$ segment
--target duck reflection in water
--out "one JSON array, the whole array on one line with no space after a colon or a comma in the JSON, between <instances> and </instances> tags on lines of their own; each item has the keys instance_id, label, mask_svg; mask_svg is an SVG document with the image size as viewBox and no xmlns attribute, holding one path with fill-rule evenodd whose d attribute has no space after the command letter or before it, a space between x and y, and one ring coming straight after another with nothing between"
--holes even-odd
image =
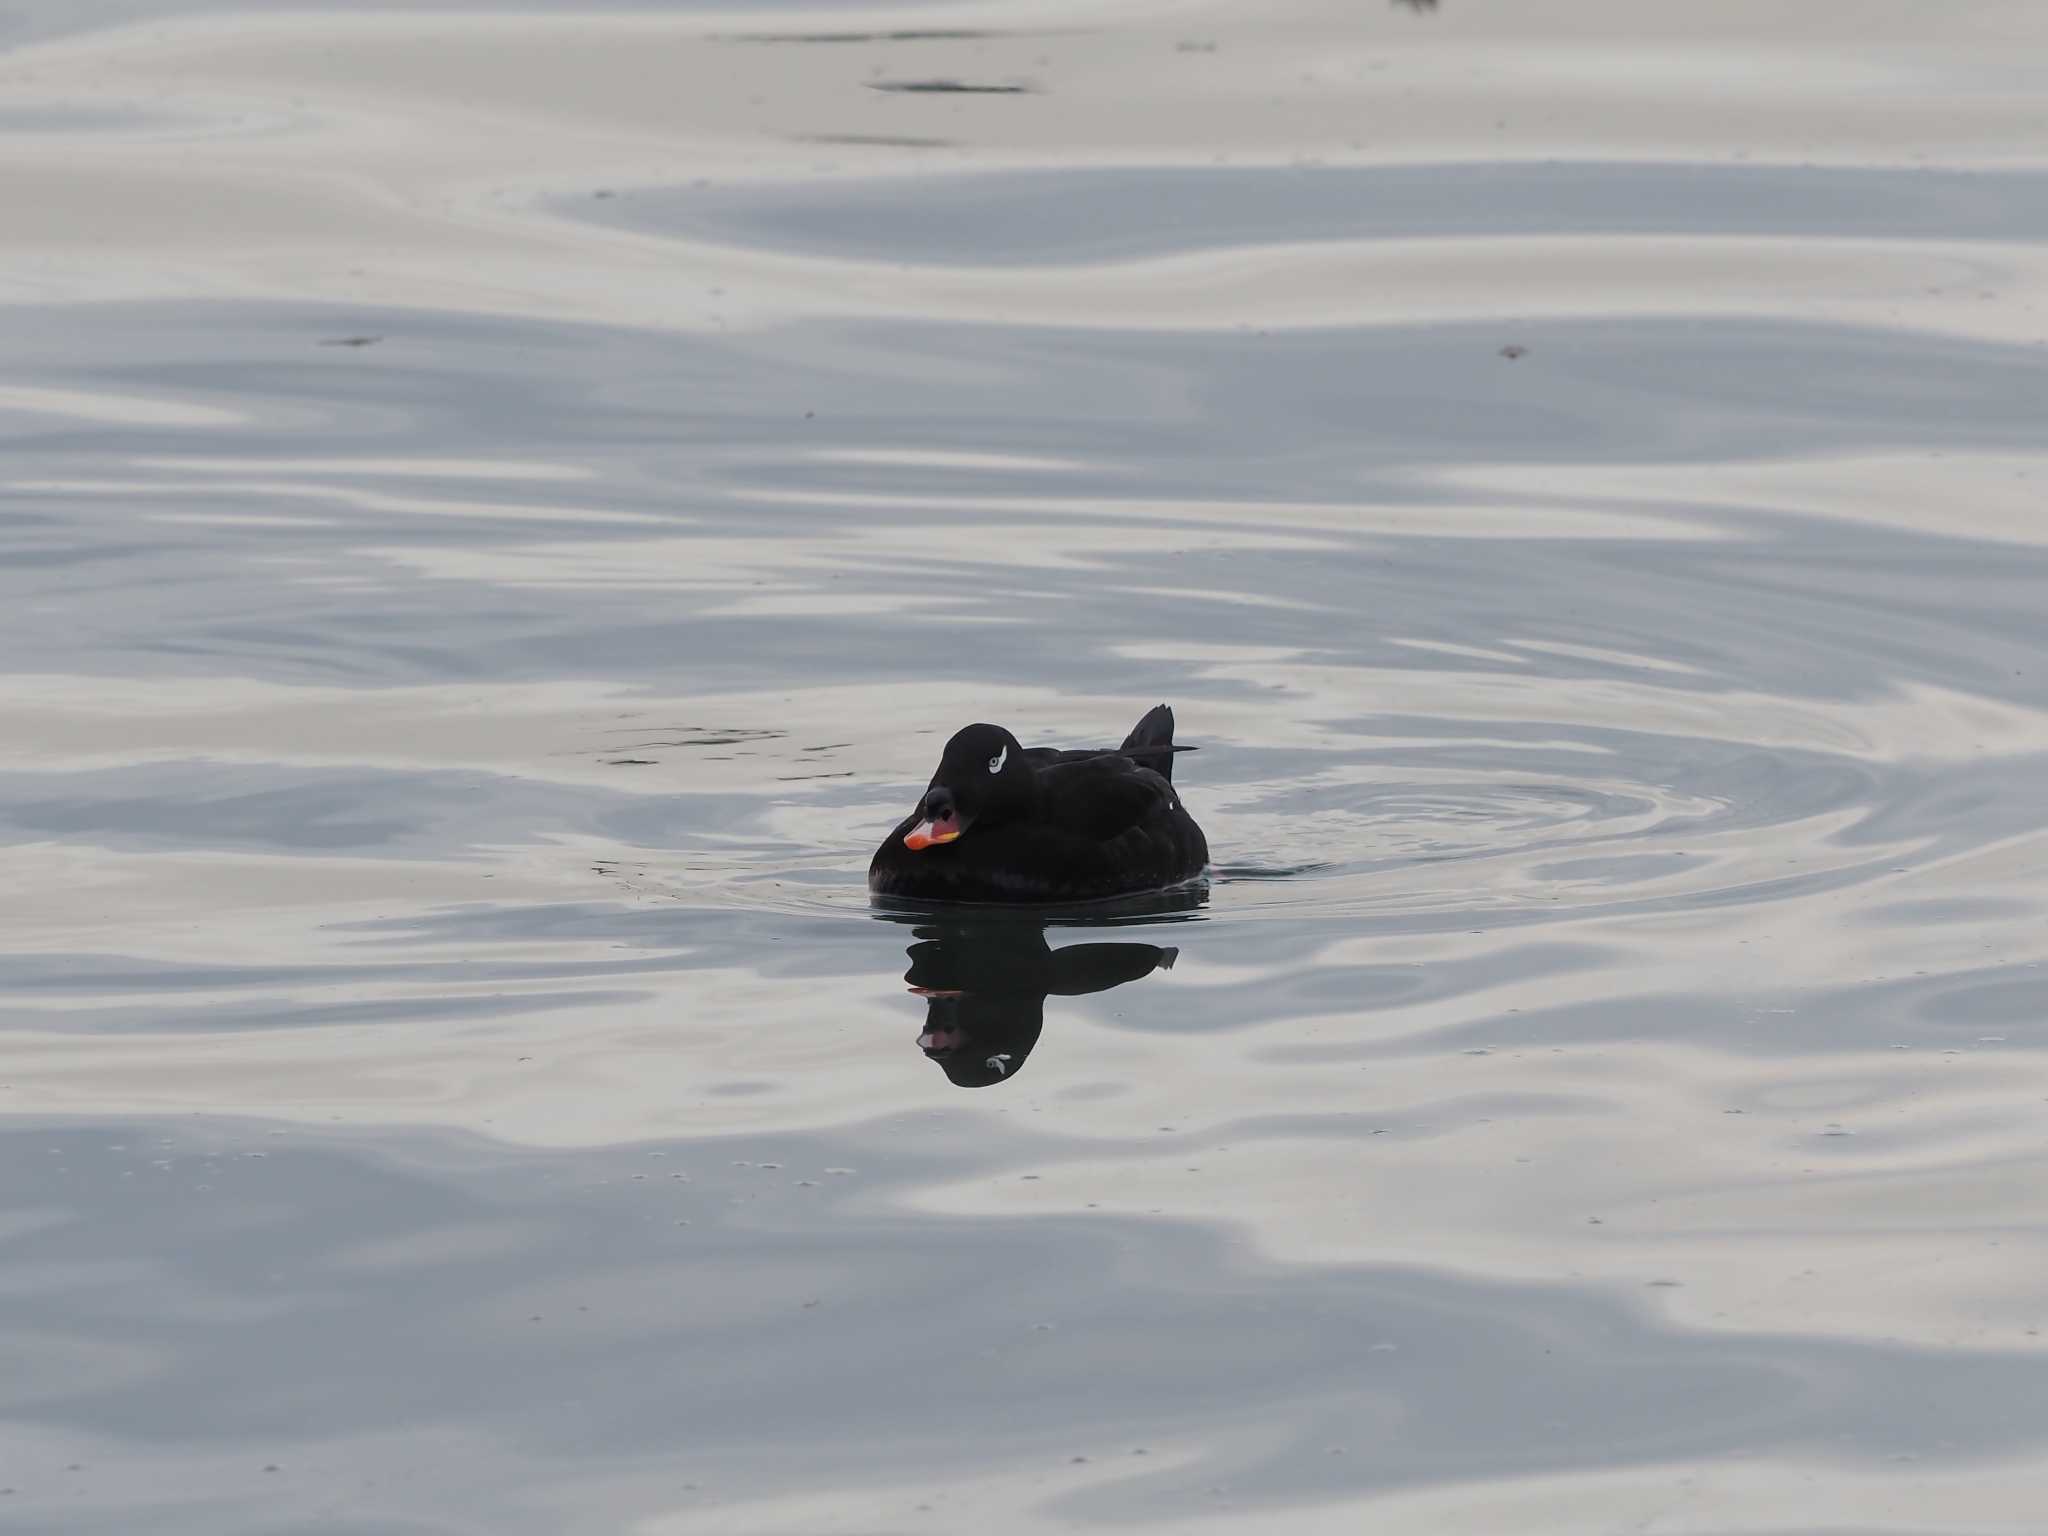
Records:
<instances>
[{"instance_id":1,"label":"duck reflection in water","mask_svg":"<svg viewBox=\"0 0 2048 1536\"><path fill-rule=\"evenodd\" d=\"M1043 1030L1043 1006L1047 996L1078 996L1107 990L1172 966L1178 949L1137 942L1091 942L1053 948L1046 942L1046 923L1020 920L1006 922L940 923L917 927L905 980L911 991L926 1000L926 1021L917 1043L957 1087L980 1087L1008 1081L1021 1069Z\"/></svg>"}]
</instances>

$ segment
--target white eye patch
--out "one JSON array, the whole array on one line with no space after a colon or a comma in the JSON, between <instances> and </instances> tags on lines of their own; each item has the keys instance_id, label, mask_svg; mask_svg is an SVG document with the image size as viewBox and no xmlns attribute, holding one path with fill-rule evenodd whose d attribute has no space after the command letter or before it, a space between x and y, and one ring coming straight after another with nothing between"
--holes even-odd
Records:
<instances>
[{"instance_id":1,"label":"white eye patch","mask_svg":"<svg viewBox=\"0 0 2048 1536\"><path fill-rule=\"evenodd\" d=\"M1006 762L1008 749L1006 743L1000 752L988 761L988 771L992 774L999 774Z\"/></svg>"}]
</instances>

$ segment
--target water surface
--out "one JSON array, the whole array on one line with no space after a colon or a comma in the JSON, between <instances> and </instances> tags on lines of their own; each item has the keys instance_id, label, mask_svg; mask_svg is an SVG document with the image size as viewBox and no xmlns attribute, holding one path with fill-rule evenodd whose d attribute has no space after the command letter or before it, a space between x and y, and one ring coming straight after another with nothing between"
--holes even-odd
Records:
<instances>
[{"instance_id":1,"label":"water surface","mask_svg":"<svg viewBox=\"0 0 2048 1536\"><path fill-rule=\"evenodd\" d=\"M0 53L0 444L0 1106L6 1517L20 1530L227 1533L1020 1531L2033 1532L2048 1455L2042 1208L2048 648L2040 13L2016 1L1874 17L1844 4L1658 12L1614 4L1035 6L229 8L13 4ZM1175 764L1219 867L1189 899L1045 919L875 911L861 875L959 723L987 717L1038 743L1112 742L1160 699L1198 750Z\"/></svg>"}]
</instances>

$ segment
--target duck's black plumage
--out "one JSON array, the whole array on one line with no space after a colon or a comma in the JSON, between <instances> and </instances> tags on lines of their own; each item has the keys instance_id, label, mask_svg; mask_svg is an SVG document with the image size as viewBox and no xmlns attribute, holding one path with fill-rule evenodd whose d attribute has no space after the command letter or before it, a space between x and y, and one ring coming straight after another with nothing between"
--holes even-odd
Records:
<instances>
[{"instance_id":1,"label":"duck's black plumage","mask_svg":"<svg viewBox=\"0 0 2048 1536\"><path fill-rule=\"evenodd\" d=\"M876 894L925 901L1024 903L1088 901L1158 889L1198 877L1209 861L1206 840L1172 782L1174 719L1163 703L1146 714L1118 749L1070 750L1023 748L1007 730L983 723L966 727L952 738L920 804L886 837L871 861L868 884Z\"/></svg>"}]
</instances>

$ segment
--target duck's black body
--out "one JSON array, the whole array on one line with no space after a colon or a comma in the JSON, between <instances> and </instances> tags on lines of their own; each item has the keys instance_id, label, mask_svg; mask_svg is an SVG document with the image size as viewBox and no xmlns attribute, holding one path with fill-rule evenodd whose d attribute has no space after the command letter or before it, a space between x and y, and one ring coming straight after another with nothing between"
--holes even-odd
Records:
<instances>
[{"instance_id":1,"label":"duck's black body","mask_svg":"<svg viewBox=\"0 0 2048 1536\"><path fill-rule=\"evenodd\" d=\"M1209 862L1206 840L1172 783L1174 721L1169 707L1160 704L1143 718L1118 750L1022 749L1008 731L989 725L969 726L953 737L920 805L886 837L870 864L869 887L877 894L922 901L1020 903L1091 901L1168 887L1197 877Z\"/></svg>"}]
</instances>

